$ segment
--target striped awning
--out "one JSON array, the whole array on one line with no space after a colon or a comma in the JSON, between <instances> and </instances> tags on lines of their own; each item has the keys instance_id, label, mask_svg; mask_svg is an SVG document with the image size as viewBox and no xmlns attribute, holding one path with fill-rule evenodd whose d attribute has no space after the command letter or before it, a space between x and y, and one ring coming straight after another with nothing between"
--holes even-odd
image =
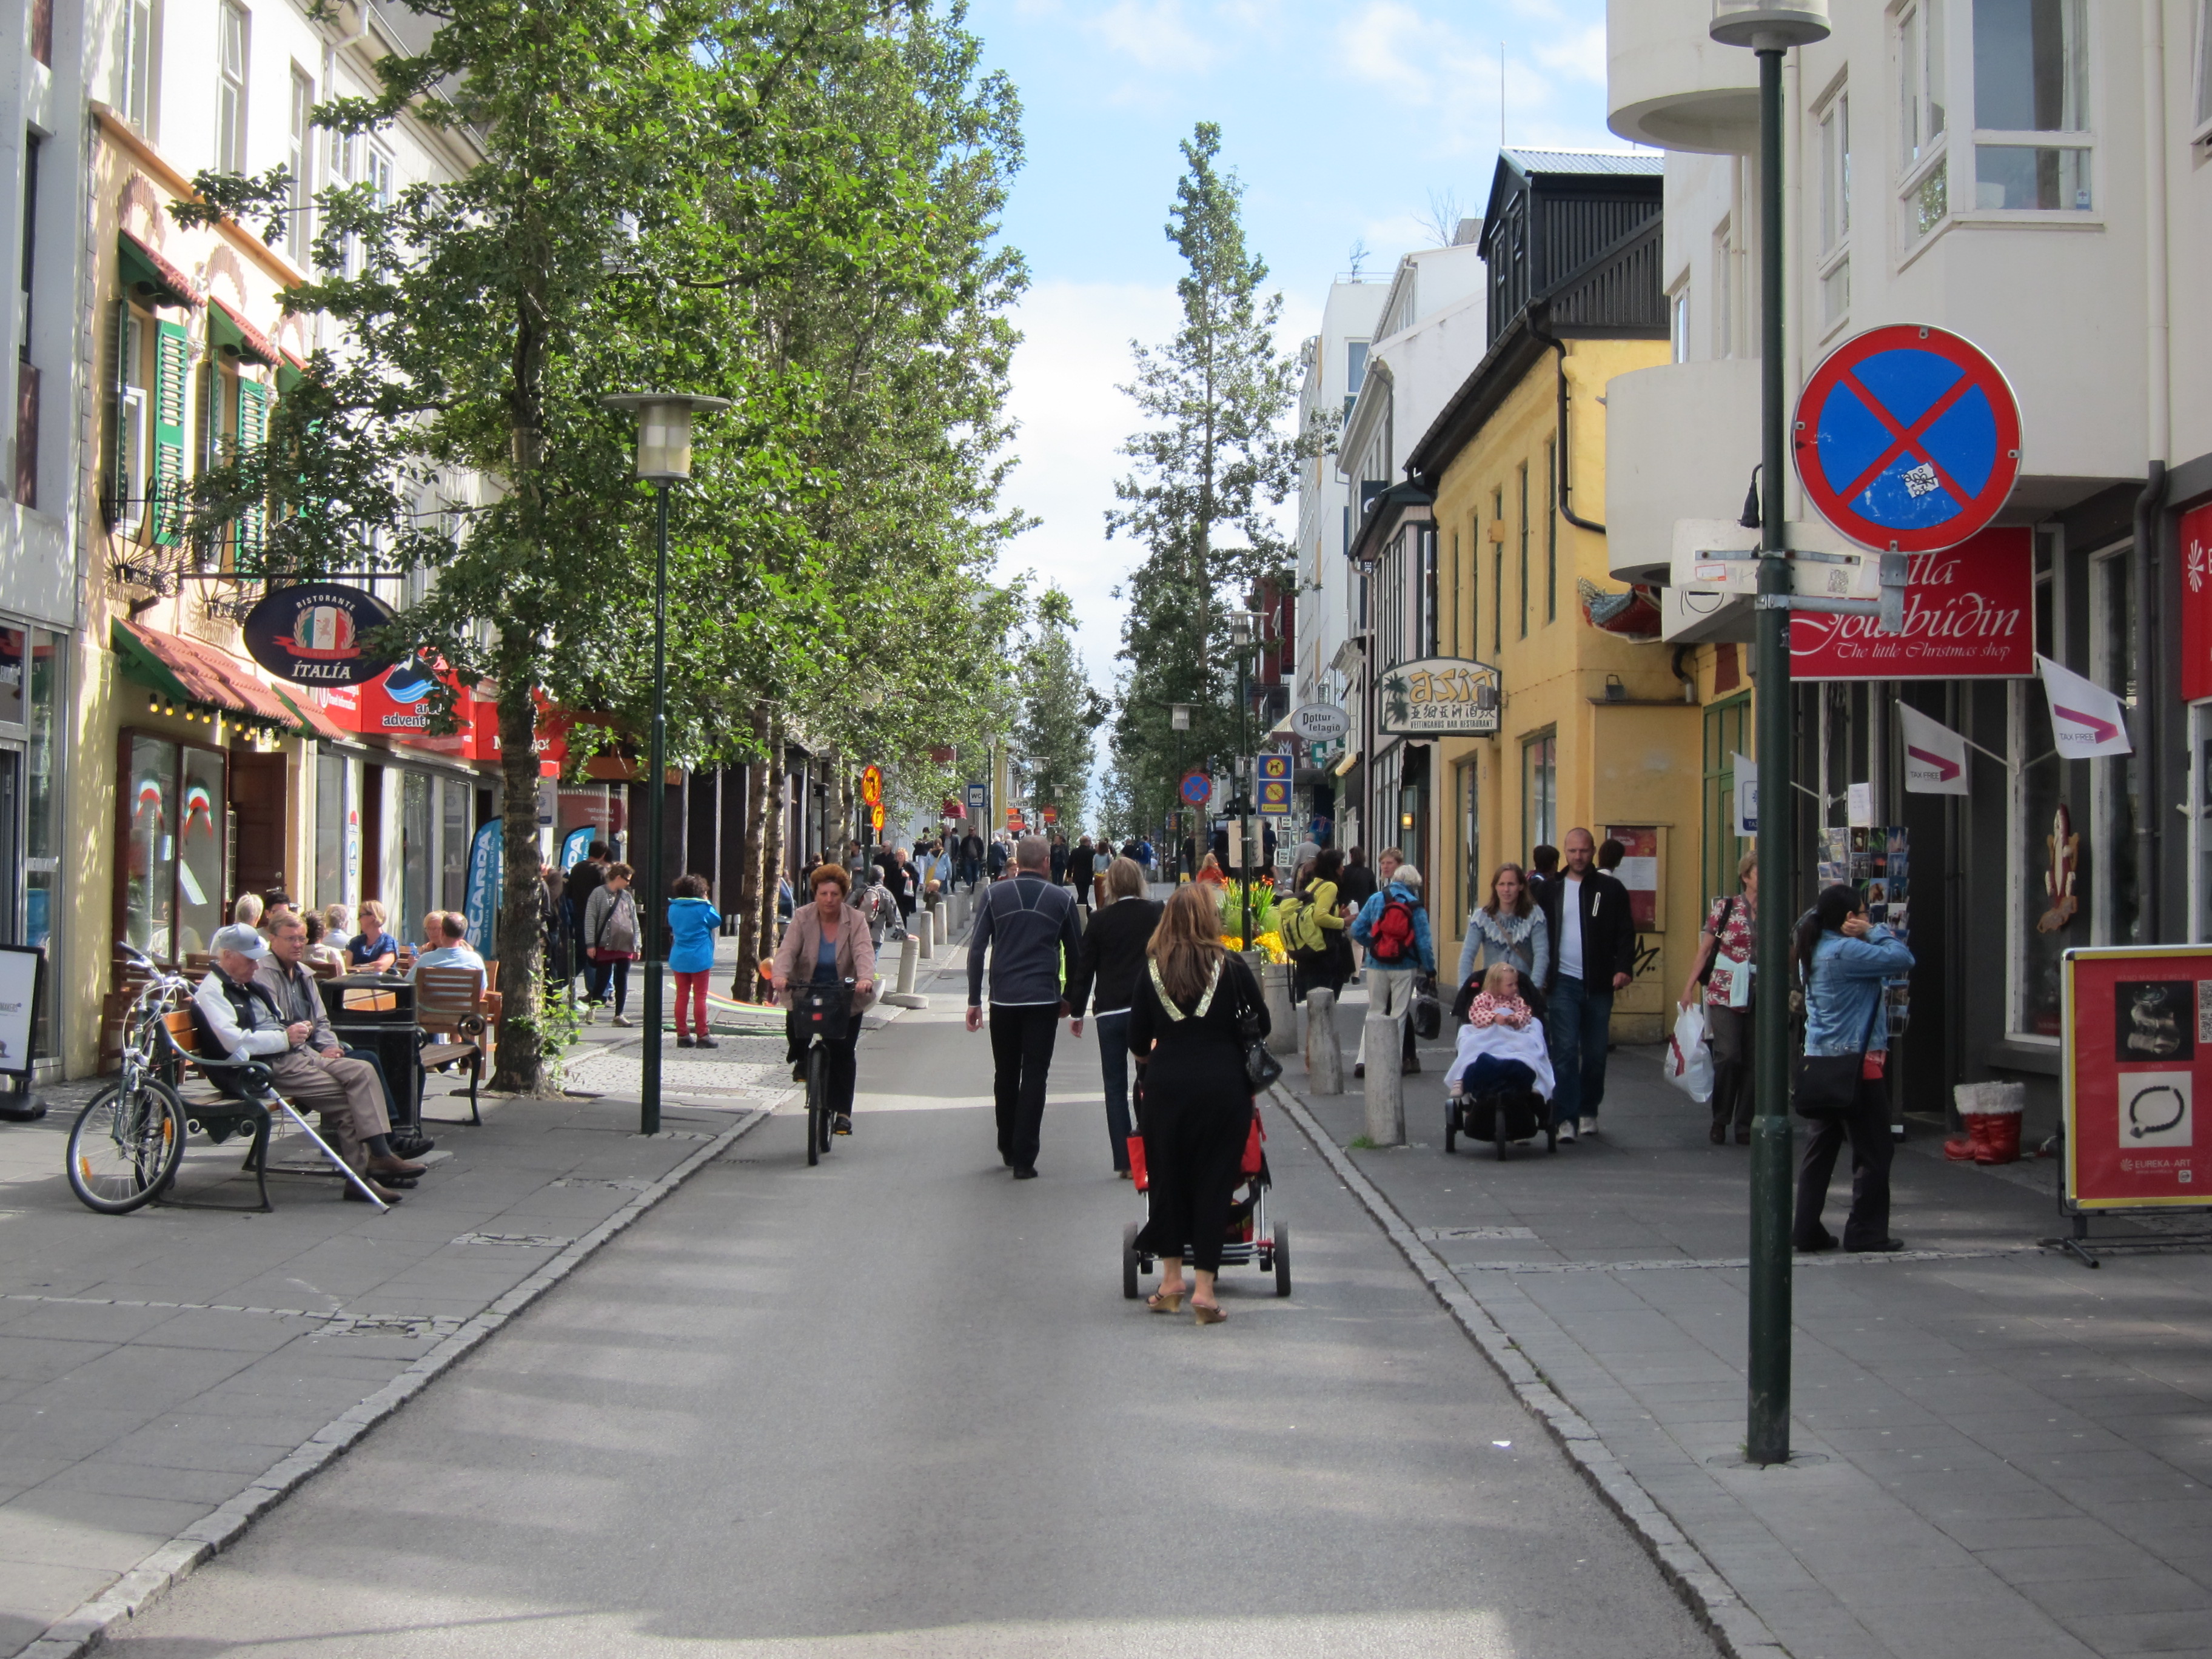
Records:
<instances>
[{"instance_id":1,"label":"striped awning","mask_svg":"<svg viewBox=\"0 0 2212 1659\"><path fill-rule=\"evenodd\" d=\"M178 702L220 711L246 721L334 739L348 735L309 701L295 701L263 678L250 664L199 640L148 628L119 617L113 622L111 640L125 676Z\"/></svg>"}]
</instances>

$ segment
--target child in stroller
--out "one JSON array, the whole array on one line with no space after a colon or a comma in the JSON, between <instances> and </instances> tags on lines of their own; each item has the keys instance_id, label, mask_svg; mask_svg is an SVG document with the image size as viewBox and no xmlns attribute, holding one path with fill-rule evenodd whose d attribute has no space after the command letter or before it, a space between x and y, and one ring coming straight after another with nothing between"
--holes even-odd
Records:
<instances>
[{"instance_id":1,"label":"child in stroller","mask_svg":"<svg viewBox=\"0 0 2212 1659\"><path fill-rule=\"evenodd\" d=\"M1445 1075L1448 1094L1445 1148L1451 1152L1460 1133L1494 1145L1502 1160L1508 1142L1524 1142L1545 1133L1548 1151L1556 1151L1547 1105L1556 1086L1544 1028L1522 996L1518 971L1510 963L1493 963L1467 1010L1467 1022L1459 1031L1454 1060Z\"/></svg>"}]
</instances>

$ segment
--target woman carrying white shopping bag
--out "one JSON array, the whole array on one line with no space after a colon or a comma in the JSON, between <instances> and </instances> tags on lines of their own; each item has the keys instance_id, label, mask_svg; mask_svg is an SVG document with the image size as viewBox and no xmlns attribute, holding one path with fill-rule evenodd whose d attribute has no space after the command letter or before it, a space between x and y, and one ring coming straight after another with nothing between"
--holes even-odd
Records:
<instances>
[{"instance_id":1,"label":"woman carrying white shopping bag","mask_svg":"<svg viewBox=\"0 0 2212 1659\"><path fill-rule=\"evenodd\" d=\"M1732 1121L1736 1145L1749 1145L1753 1109L1753 956L1758 890L1756 851L1746 851L1736 866L1740 892L1713 899L1690 975L1679 1000L1686 1012L1701 1005L1710 1043L1712 1073L1711 1143L1724 1144Z\"/></svg>"}]
</instances>

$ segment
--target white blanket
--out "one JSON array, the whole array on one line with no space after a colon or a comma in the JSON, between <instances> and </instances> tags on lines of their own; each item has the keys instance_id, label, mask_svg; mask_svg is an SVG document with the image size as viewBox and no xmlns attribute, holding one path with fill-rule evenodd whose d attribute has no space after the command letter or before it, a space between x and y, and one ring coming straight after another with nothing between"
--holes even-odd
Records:
<instances>
[{"instance_id":1,"label":"white blanket","mask_svg":"<svg viewBox=\"0 0 2212 1659\"><path fill-rule=\"evenodd\" d=\"M1447 1086L1458 1080L1476 1059L1486 1053L1502 1060L1519 1060L1528 1066L1534 1076L1534 1088L1542 1099L1550 1100L1555 1090L1555 1079L1542 1023L1534 1019L1519 1030L1498 1022L1482 1026L1467 1024L1459 1030L1454 1061L1445 1075Z\"/></svg>"}]
</instances>

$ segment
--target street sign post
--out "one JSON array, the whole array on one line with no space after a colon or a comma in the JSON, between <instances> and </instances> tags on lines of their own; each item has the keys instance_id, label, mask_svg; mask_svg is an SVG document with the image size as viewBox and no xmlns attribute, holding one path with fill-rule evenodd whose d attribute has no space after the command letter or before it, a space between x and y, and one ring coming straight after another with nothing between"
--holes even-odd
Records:
<instances>
[{"instance_id":1,"label":"street sign post","mask_svg":"<svg viewBox=\"0 0 2212 1659\"><path fill-rule=\"evenodd\" d=\"M1891 552L1929 552L1957 545L1990 524L2010 495L2021 465L2021 434L2018 404L2001 369L1980 349L1956 334L1929 325L1902 324L1873 329L1842 343L1814 369L1798 400L1791 434L1797 473L1812 504L1834 528L1868 548Z\"/></svg>"},{"instance_id":2,"label":"street sign post","mask_svg":"<svg viewBox=\"0 0 2212 1659\"><path fill-rule=\"evenodd\" d=\"M1285 817L1290 813L1292 776L1292 757L1285 753L1261 754L1255 758L1256 785L1256 811L1265 817Z\"/></svg>"}]
</instances>

